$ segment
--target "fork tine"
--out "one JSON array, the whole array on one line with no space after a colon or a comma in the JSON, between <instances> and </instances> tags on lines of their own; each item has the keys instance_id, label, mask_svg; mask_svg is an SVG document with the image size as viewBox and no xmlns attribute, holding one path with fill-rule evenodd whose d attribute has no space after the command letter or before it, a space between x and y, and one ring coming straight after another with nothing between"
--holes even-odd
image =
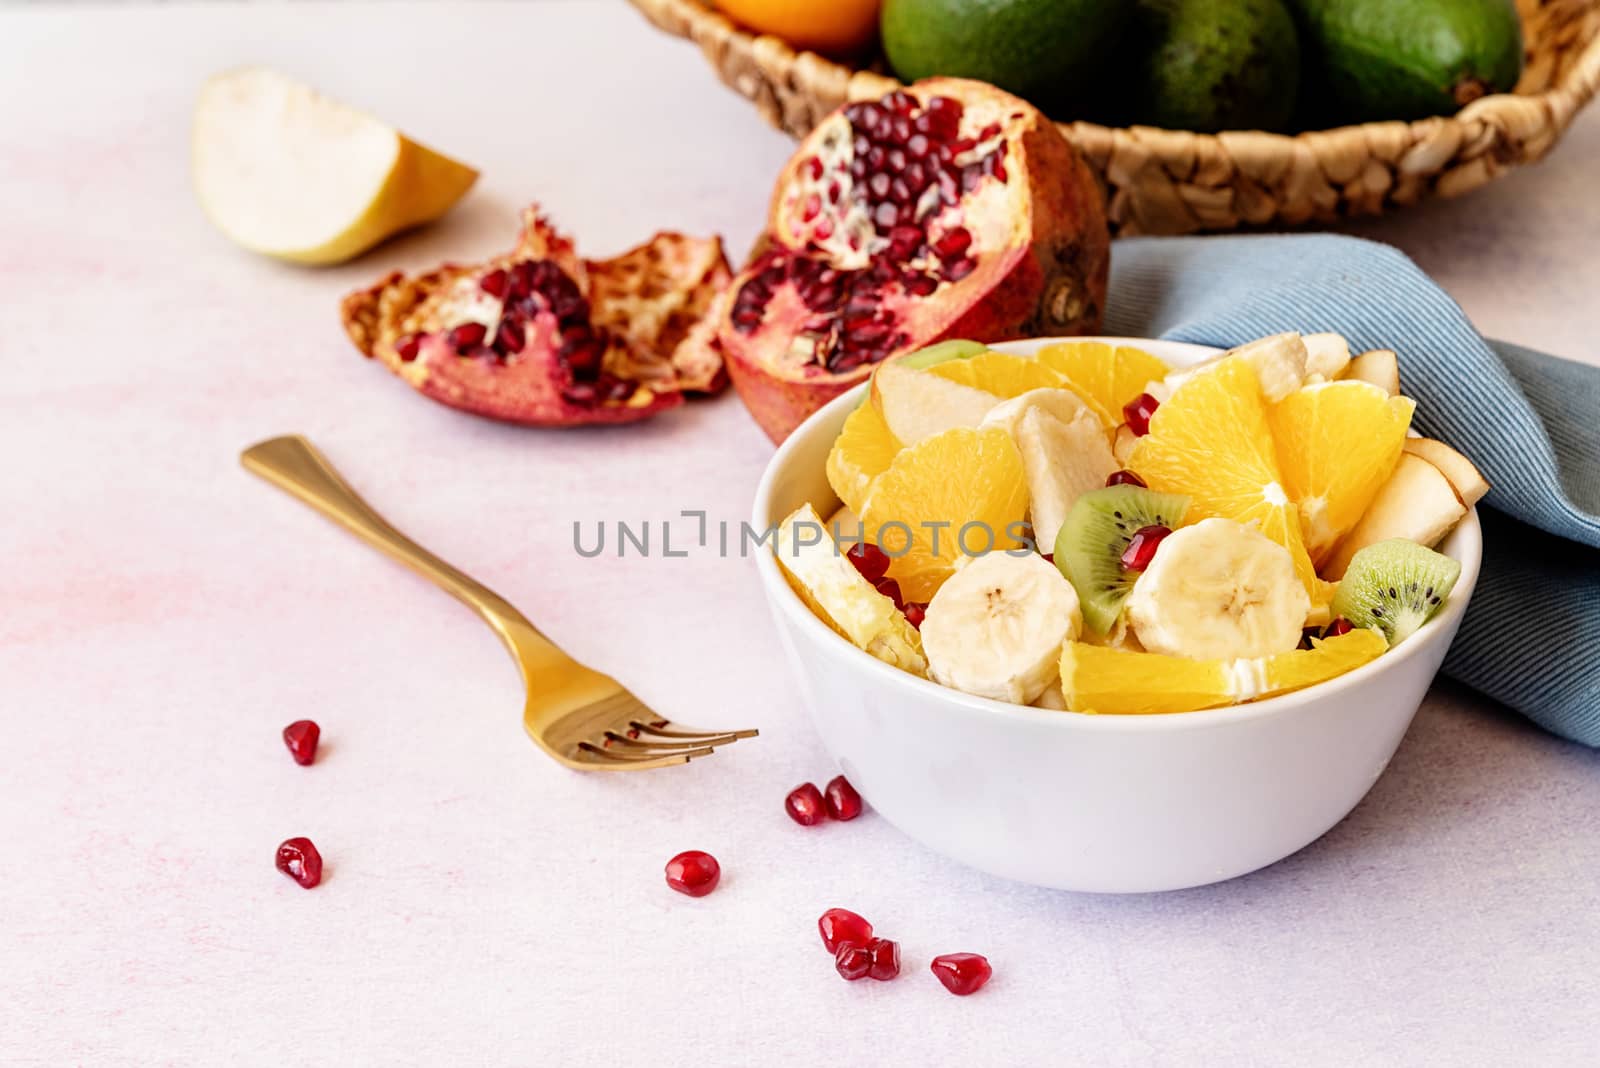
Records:
<instances>
[{"instance_id":1,"label":"fork tine","mask_svg":"<svg viewBox=\"0 0 1600 1068\"><path fill-rule=\"evenodd\" d=\"M670 740L645 737L632 738L612 730L603 732L606 739L625 749L640 749L655 752L666 752L680 750L686 746L713 748L738 740L738 735L732 732L717 735L687 736ZM609 752L617 752L613 747L603 746Z\"/></svg>"},{"instance_id":2,"label":"fork tine","mask_svg":"<svg viewBox=\"0 0 1600 1068\"><path fill-rule=\"evenodd\" d=\"M635 719L629 721L628 726L643 733L649 733L665 738L683 741L695 740L728 736L734 739L757 737L760 731L754 729L722 730L703 730L672 723L665 720L656 720L648 722ZM659 723L663 726L653 726L652 723Z\"/></svg>"},{"instance_id":3,"label":"fork tine","mask_svg":"<svg viewBox=\"0 0 1600 1068\"><path fill-rule=\"evenodd\" d=\"M577 745L587 762L598 768L628 770L661 767L685 763L693 759L710 755L714 750L708 747L702 747L665 752L658 750L635 750L636 756L605 749L584 740Z\"/></svg>"}]
</instances>

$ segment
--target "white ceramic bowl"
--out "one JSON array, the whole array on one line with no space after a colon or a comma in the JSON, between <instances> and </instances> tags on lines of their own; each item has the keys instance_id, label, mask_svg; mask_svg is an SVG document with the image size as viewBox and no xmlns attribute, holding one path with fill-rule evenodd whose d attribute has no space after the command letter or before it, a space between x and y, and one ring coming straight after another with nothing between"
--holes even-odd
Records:
<instances>
[{"instance_id":1,"label":"white ceramic bowl","mask_svg":"<svg viewBox=\"0 0 1600 1068\"><path fill-rule=\"evenodd\" d=\"M817 619L788 587L770 551L759 554L758 569L777 627L816 728L844 772L881 816L934 851L989 873L1047 887L1094 892L1158 892L1221 881L1269 865L1317 839L1347 814L1378 779L1402 738L1445 654L1475 586L1481 558L1481 529L1473 511L1442 547L1463 566L1460 578L1443 611L1399 648L1344 676L1297 693L1227 709L1156 716L1094 716L1029 708L973 697L903 673L860 651ZM813 415L777 450L757 490L752 523L759 530L773 525L808 501L825 517L838 503L824 475L825 458L845 418L862 397L857 388ZM1178 366L1200 361L1217 350L1180 343L1107 338L1136 344ZM995 347L1026 354L1048 342L1037 340Z\"/></svg>"}]
</instances>

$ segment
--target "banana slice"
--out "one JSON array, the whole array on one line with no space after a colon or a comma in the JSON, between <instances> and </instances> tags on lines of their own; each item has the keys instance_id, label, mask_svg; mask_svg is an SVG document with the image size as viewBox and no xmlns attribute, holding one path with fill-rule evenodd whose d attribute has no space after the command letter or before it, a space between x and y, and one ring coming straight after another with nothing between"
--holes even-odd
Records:
<instances>
[{"instance_id":1,"label":"banana slice","mask_svg":"<svg viewBox=\"0 0 1600 1068\"><path fill-rule=\"evenodd\" d=\"M1256 530L1226 519L1212 518L1175 531L1162 541L1149 567L1139 576L1126 603L1128 618L1141 645L1151 652L1192 658L1226 660L1267 656L1297 648L1311 605L1288 551Z\"/></svg>"},{"instance_id":2,"label":"banana slice","mask_svg":"<svg viewBox=\"0 0 1600 1068\"><path fill-rule=\"evenodd\" d=\"M922 648L933 680L974 695L1021 704L1030 703L1059 681L1059 655L1064 642L1075 639L1083 626L1076 592L1056 568L1035 553L1016 556L995 552L966 561L940 588L927 608L921 631Z\"/></svg>"}]
</instances>

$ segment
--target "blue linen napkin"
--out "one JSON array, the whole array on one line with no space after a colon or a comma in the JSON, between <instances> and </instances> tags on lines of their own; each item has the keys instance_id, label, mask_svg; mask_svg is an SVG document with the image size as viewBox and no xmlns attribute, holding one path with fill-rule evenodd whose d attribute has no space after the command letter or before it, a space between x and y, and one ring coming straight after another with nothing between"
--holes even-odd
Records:
<instances>
[{"instance_id":1,"label":"blue linen napkin","mask_svg":"<svg viewBox=\"0 0 1600 1068\"><path fill-rule=\"evenodd\" d=\"M1398 249L1336 234L1126 239L1116 243L1105 332L1114 335L1158 337L1228 347L1283 330L1336 331L1349 339L1353 352L1385 347L1398 353L1403 390L1418 401L1415 424L1421 433L1445 441L1473 460L1493 487L1480 508L1485 546L1482 572L1471 605L1443 668L1444 673L1511 707L1556 734L1596 747L1600 741L1600 370L1479 336L1457 304Z\"/></svg>"}]
</instances>

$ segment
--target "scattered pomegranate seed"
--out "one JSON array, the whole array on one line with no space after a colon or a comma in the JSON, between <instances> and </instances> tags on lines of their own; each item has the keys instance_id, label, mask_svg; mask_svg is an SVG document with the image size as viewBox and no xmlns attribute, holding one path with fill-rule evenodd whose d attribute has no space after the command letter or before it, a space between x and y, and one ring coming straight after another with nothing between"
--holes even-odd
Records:
<instances>
[{"instance_id":1,"label":"scattered pomegranate seed","mask_svg":"<svg viewBox=\"0 0 1600 1068\"><path fill-rule=\"evenodd\" d=\"M1163 525L1150 525L1141 528L1135 532L1121 556L1121 564L1126 570L1142 572L1149 566L1162 540L1172 533L1171 529Z\"/></svg>"},{"instance_id":2,"label":"scattered pomegranate seed","mask_svg":"<svg viewBox=\"0 0 1600 1068\"><path fill-rule=\"evenodd\" d=\"M903 613L908 622L915 628L919 630L925 618L928 603L922 602L907 602L904 607Z\"/></svg>"},{"instance_id":3,"label":"scattered pomegranate seed","mask_svg":"<svg viewBox=\"0 0 1600 1068\"><path fill-rule=\"evenodd\" d=\"M866 977L874 967L873 953L868 946L852 942L845 942L839 946L835 956L836 971L847 981L855 981Z\"/></svg>"},{"instance_id":4,"label":"scattered pomegranate seed","mask_svg":"<svg viewBox=\"0 0 1600 1068\"><path fill-rule=\"evenodd\" d=\"M866 945L872 941L873 925L863 917L849 910L837 907L828 909L818 918L818 928L825 948L831 953L837 953L840 946L849 943Z\"/></svg>"},{"instance_id":5,"label":"scattered pomegranate seed","mask_svg":"<svg viewBox=\"0 0 1600 1068\"><path fill-rule=\"evenodd\" d=\"M403 362L413 362L419 353L420 343L420 334L405 334L397 339L394 346L396 353Z\"/></svg>"},{"instance_id":6,"label":"scattered pomegranate seed","mask_svg":"<svg viewBox=\"0 0 1600 1068\"><path fill-rule=\"evenodd\" d=\"M1341 616L1335 618L1324 630L1322 636L1326 638L1335 637L1350 633L1354 628L1350 621Z\"/></svg>"},{"instance_id":7,"label":"scattered pomegranate seed","mask_svg":"<svg viewBox=\"0 0 1600 1068\"><path fill-rule=\"evenodd\" d=\"M509 280L507 272L503 269L495 269L484 276L480 281L480 288L486 293L496 298L503 298L507 291Z\"/></svg>"},{"instance_id":8,"label":"scattered pomegranate seed","mask_svg":"<svg viewBox=\"0 0 1600 1068\"><path fill-rule=\"evenodd\" d=\"M860 795L842 774L829 781L824 789L824 796L828 814L834 819L842 821L854 820L861 813L863 805Z\"/></svg>"},{"instance_id":9,"label":"scattered pomegranate seed","mask_svg":"<svg viewBox=\"0 0 1600 1068\"><path fill-rule=\"evenodd\" d=\"M890 563L889 557L876 545L864 542L859 542L852 545L846 555L860 574L870 582L876 584L883 578Z\"/></svg>"},{"instance_id":10,"label":"scattered pomegranate seed","mask_svg":"<svg viewBox=\"0 0 1600 1068\"><path fill-rule=\"evenodd\" d=\"M1105 485L1109 487L1119 485L1133 485L1139 487L1147 487L1147 483L1139 475L1132 471L1124 469L1112 473L1107 479Z\"/></svg>"},{"instance_id":11,"label":"scattered pomegranate seed","mask_svg":"<svg viewBox=\"0 0 1600 1068\"><path fill-rule=\"evenodd\" d=\"M314 760L320 736L320 728L316 722L309 720L300 720L292 723L283 729L282 737L292 757L297 764L304 766L311 765Z\"/></svg>"},{"instance_id":12,"label":"scattered pomegranate seed","mask_svg":"<svg viewBox=\"0 0 1600 1068\"><path fill-rule=\"evenodd\" d=\"M931 963L931 970L948 991L958 996L967 996L981 989L992 977L992 967L984 956L971 953L953 953L936 956Z\"/></svg>"},{"instance_id":13,"label":"scattered pomegranate seed","mask_svg":"<svg viewBox=\"0 0 1600 1068\"><path fill-rule=\"evenodd\" d=\"M878 938L873 940L869 946L871 964L869 974L872 979L882 981L892 980L898 976L900 969L900 956L898 943L891 940Z\"/></svg>"},{"instance_id":14,"label":"scattered pomegranate seed","mask_svg":"<svg viewBox=\"0 0 1600 1068\"><path fill-rule=\"evenodd\" d=\"M1143 436L1148 433L1150 419L1159 407L1159 401L1148 393L1142 393L1137 397L1126 404L1123 409L1125 420L1136 436Z\"/></svg>"},{"instance_id":15,"label":"scattered pomegranate seed","mask_svg":"<svg viewBox=\"0 0 1600 1068\"><path fill-rule=\"evenodd\" d=\"M879 592L888 597L894 602L895 606L903 611L904 603L901 591L896 580L886 577L875 583L875 587Z\"/></svg>"},{"instance_id":16,"label":"scattered pomegranate seed","mask_svg":"<svg viewBox=\"0 0 1600 1068\"><path fill-rule=\"evenodd\" d=\"M276 867L306 889L314 888L319 884L322 876L323 862L319 852L309 838L296 837L284 841L278 846L276 854Z\"/></svg>"},{"instance_id":17,"label":"scattered pomegranate seed","mask_svg":"<svg viewBox=\"0 0 1600 1068\"><path fill-rule=\"evenodd\" d=\"M692 897L702 897L712 892L720 882L720 865L714 857L704 851L690 850L674 856L665 867L666 882L674 890Z\"/></svg>"},{"instance_id":18,"label":"scattered pomegranate seed","mask_svg":"<svg viewBox=\"0 0 1600 1068\"><path fill-rule=\"evenodd\" d=\"M785 808L791 819L804 826L811 826L821 822L826 816L826 808L823 796L814 784L807 782L795 788L785 798Z\"/></svg>"}]
</instances>

